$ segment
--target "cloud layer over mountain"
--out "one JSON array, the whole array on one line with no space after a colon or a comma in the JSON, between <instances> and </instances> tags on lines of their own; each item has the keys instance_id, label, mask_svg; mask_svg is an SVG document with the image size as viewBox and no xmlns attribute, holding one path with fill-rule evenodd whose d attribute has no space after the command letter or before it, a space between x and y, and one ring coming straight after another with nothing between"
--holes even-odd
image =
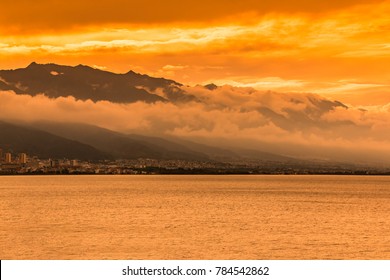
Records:
<instances>
[{"instance_id":1,"label":"cloud layer over mountain","mask_svg":"<svg viewBox=\"0 0 390 280\"><path fill-rule=\"evenodd\" d=\"M390 154L390 105L361 108L348 107L341 103L328 100L313 94L294 94L260 91L249 88L237 88L229 86L219 87L211 90L201 86L181 87L186 93L194 96L199 100L178 104L162 102L150 103L141 102L122 104L105 101L94 102L89 100L83 101L70 97L49 98L43 95L32 96L15 94L11 91L0 91L0 118L4 120L31 121L48 120L62 122L79 122L92 124L122 132L134 132L142 134L165 136L177 136L212 144L238 146L261 149L296 156L336 159L363 160L385 162Z\"/></svg>"}]
</instances>

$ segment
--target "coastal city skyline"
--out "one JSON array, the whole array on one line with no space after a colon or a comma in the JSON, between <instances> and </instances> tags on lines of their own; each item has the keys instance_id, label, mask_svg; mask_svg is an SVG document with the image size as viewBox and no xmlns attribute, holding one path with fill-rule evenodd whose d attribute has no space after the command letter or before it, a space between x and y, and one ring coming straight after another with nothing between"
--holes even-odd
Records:
<instances>
[{"instance_id":1,"label":"coastal city skyline","mask_svg":"<svg viewBox=\"0 0 390 280\"><path fill-rule=\"evenodd\" d=\"M349 175L390 175L390 168L384 167L373 167L361 165L354 165L343 163L337 163L294 161L287 162L279 161L271 161L264 159L260 159L255 161L247 158L225 160L221 161L211 160L160 159L152 158L124 159L98 160L82 160L75 158L71 159L65 158L48 158L42 159L34 155L28 155L25 153L14 153L8 152L0 147L0 175L56 175L95 174L148 175L153 174L226 174L297 174L328 174Z\"/></svg>"}]
</instances>

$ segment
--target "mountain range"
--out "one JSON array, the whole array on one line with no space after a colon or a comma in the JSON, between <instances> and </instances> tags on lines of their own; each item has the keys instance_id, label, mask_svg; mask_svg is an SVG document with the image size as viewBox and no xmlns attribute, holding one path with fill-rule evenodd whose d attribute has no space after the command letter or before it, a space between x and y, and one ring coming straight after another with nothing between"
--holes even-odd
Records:
<instances>
[{"instance_id":1,"label":"mountain range","mask_svg":"<svg viewBox=\"0 0 390 280\"><path fill-rule=\"evenodd\" d=\"M149 158L163 160L214 161L220 161L244 159L254 159L266 161L289 162L294 159L274 154L247 150L233 151L179 139L170 140L162 138L131 134L128 135L91 125L72 123L39 122L26 124L14 124L0 121L0 147L3 151L7 151L16 154L23 152L43 159L52 158L59 159L64 158L86 160L127 159Z\"/></svg>"},{"instance_id":2,"label":"mountain range","mask_svg":"<svg viewBox=\"0 0 390 280\"><path fill-rule=\"evenodd\" d=\"M102 128L97 126L78 123L56 123L48 121L38 122L10 123L0 122L0 146L5 150L17 152L24 152L44 158L59 158L64 157L96 160L112 158L123 159L151 158L160 159L204 160L223 160L240 158L240 154L254 158L254 151L248 151L243 149L238 152L198 143L178 138L170 139L133 134L126 134ZM38 64L34 62L25 68L10 70L0 70L0 90L7 91L12 91L17 94L35 96L41 93L50 98L66 97L71 96L78 100L107 101L119 103L146 102L144 103L165 102L179 103L193 101L200 102L196 97L186 92L181 88L182 84L168 79L151 77L130 71L124 74L117 74L82 65L73 66L66 66L54 64ZM291 159L271 153L257 151L256 159L282 161ZM215 90L217 86L207 84L206 89ZM155 93L160 88L160 95Z\"/></svg>"},{"instance_id":3,"label":"mountain range","mask_svg":"<svg viewBox=\"0 0 390 280\"><path fill-rule=\"evenodd\" d=\"M13 70L0 70L0 90L11 90L18 94L27 94L33 96L39 94L43 94L51 98L72 96L79 100L106 101L125 103L141 101L149 103L156 102L180 102L194 100L194 96L186 94L180 89L181 84L174 81L162 78L155 78L130 71L124 74L118 74L100 70L84 65L70 66L66 66L54 64L38 64L34 62L27 67ZM160 95L153 93L158 88L163 90Z\"/></svg>"},{"instance_id":4,"label":"mountain range","mask_svg":"<svg viewBox=\"0 0 390 280\"><path fill-rule=\"evenodd\" d=\"M30 156L37 156L42 159L55 158L63 158L87 160L98 160L112 158L109 154L103 152L87 144L65 138L43 131L32 128L19 125L16 125L0 121L0 148L5 152L10 152L13 154L26 153Z\"/></svg>"},{"instance_id":5,"label":"mountain range","mask_svg":"<svg viewBox=\"0 0 390 280\"><path fill-rule=\"evenodd\" d=\"M270 162L290 162L299 159L314 159L356 162L388 162L388 155L372 146L363 150L355 141L365 135L381 140L384 132L371 132L377 127L359 119L359 115L365 114L364 109L350 108L343 103L308 93L283 93L211 84L200 86L190 87L169 79L152 77L131 71L121 74L114 73L83 65L69 66L53 64L38 64L33 62L25 68L9 70L0 70L0 89L3 112L0 111L0 147L14 152L24 152L44 158L62 157L97 160L102 159L130 159L143 158L226 161L255 160ZM46 114L44 106L49 106Z\"/></svg>"}]
</instances>

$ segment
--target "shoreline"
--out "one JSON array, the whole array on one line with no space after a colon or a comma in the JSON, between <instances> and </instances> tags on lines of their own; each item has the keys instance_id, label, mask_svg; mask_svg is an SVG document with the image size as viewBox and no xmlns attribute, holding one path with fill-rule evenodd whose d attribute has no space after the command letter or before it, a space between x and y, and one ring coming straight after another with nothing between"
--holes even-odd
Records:
<instances>
[{"instance_id":1,"label":"shoreline","mask_svg":"<svg viewBox=\"0 0 390 280\"><path fill-rule=\"evenodd\" d=\"M373 176L390 176L390 172L355 173L331 173L333 172L325 173L275 173L236 173L232 172L220 173L189 173L153 173L135 174L123 173L119 174L115 173L23 173L19 174L15 173L0 173L0 177L23 176L168 176L172 175L183 176L191 176L195 175L200 176L233 176L237 175L244 176L362 176L366 177Z\"/></svg>"}]
</instances>

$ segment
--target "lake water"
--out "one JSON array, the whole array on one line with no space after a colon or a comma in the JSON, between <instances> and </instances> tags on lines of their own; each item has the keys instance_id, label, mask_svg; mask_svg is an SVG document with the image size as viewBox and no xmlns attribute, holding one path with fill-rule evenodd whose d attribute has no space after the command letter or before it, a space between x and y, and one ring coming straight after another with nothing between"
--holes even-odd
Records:
<instances>
[{"instance_id":1,"label":"lake water","mask_svg":"<svg viewBox=\"0 0 390 280\"><path fill-rule=\"evenodd\" d=\"M390 177L348 176L19 176L2 176L0 180L0 259L390 259Z\"/></svg>"}]
</instances>

